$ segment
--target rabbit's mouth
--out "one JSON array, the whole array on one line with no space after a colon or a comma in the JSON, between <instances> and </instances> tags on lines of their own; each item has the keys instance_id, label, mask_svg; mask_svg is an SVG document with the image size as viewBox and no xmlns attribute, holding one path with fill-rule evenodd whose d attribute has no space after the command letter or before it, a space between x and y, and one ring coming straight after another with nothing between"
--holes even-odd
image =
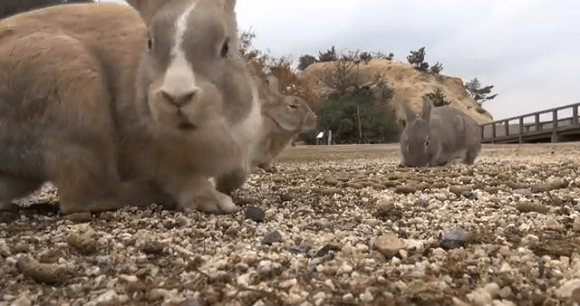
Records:
<instances>
[{"instance_id":1,"label":"rabbit's mouth","mask_svg":"<svg viewBox=\"0 0 580 306\"><path fill-rule=\"evenodd\" d=\"M197 126L191 123L186 121L187 122L183 122L178 125L178 129L180 130L187 131L192 131L197 129Z\"/></svg>"},{"instance_id":2,"label":"rabbit's mouth","mask_svg":"<svg viewBox=\"0 0 580 306\"><path fill-rule=\"evenodd\" d=\"M197 129L197 127L195 124L191 123L189 118L183 113L181 109L178 109L177 115L179 118L179 123L177 127L179 130L186 131L192 131Z\"/></svg>"}]
</instances>

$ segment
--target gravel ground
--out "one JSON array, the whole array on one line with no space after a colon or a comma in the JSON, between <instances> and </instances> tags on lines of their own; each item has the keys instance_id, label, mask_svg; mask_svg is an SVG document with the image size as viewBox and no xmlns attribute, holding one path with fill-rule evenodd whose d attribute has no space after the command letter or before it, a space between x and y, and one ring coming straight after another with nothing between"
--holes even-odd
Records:
<instances>
[{"instance_id":1,"label":"gravel ground","mask_svg":"<svg viewBox=\"0 0 580 306\"><path fill-rule=\"evenodd\" d=\"M98 214L59 216L50 203L58 202L56 191L48 185L26 201L38 202L16 215L4 212L0 227L0 305L404 305L577 305L580 301L580 181L578 166L580 144L485 146L475 167L456 165L442 168L414 169L398 167L398 147L381 145L364 146L300 147L288 148L275 164L279 172L254 174L245 188L234 196L244 208L236 214L217 216L193 212L172 212L154 204L144 209L131 208Z\"/></svg>"}]
</instances>

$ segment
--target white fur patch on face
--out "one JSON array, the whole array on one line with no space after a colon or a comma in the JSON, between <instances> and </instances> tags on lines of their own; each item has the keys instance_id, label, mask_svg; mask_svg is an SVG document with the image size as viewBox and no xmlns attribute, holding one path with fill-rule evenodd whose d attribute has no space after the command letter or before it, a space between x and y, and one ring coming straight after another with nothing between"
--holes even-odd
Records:
<instances>
[{"instance_id":1,"label":"white fur patch on face","mask_svg":"<svg viewBox=\"0 0 580 306\"><path fill-rule=\"evenodd\" d=\"M195 76L191 64L186 60L183 44L185 31L187 30L187 20L195 8L197 3L193 3L190 7L183 12L175 22L175 31L174 44L171 53L171 61L167 70L163 84L161 88L164 91L174 96L179 97L196 89L195 82Z\"/></svg>"}]
</instances>

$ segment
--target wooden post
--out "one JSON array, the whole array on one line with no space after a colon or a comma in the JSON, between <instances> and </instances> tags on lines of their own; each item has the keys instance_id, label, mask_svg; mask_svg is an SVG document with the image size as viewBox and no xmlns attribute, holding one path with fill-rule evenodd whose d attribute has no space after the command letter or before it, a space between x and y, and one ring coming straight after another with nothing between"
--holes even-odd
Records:
<instances>
[{"instance_id":1,"label":"wooden post","mask_svg":"<svg viewBox=\"0 0 580 306\"><path fill-rule=\"evenodd\" d=\"M494 143L496 136L496 123L493 123L492 126L492 140Z\"/></svg>"},{"instance_id":2,"label":"wooden post","mask_svg":"<svg viewBox=\"0 0 580 306\"><path fill-rule=\"evenodd\" d=\"M524 133L524 118L523 116L519 118L519 144L523 143L522 142L522 136Z\"/></svg>"},{"instance_id":3,"label":"wooden post","mask_svg":"<svg viewBox=\"0 0 580 306\"><path fill-rule=\"evenodd\" d=\"M555 129L558 127L558 119L557 110L554 110L553 113L553 121L552 128Z\"/></svg>"},{"instance_id":4,"label":"wooden post","mask_svg":"<svg viewBox=\"0 0 580 306\"><path fill-rule=\"evenodd\" d=\"M504 124L505 124L505 135L506 137L509 136L509 122L507 119Z\"/></svg>"},{"instance_id":5,"label":"wooden post","mask_svg":"<svg viewBox=\"0 0 580 306\"><path fill-rule=\"evenodd\" d=\"M573 112L572 125L577 125L579 124L578 117L578 109L579 105L578 104L574 106L573 107Z\"/></svg>"},{"instance_id":6,"label":"wooden post","mask_svg":"<svg viewBox=\"0 0 580 306\"><path fill-rule=\"evenodd\" d=\"M540 120L539 115L537 112L535 115L535 128L536 132L540 131Z\"/></svg>"}]
</instances>

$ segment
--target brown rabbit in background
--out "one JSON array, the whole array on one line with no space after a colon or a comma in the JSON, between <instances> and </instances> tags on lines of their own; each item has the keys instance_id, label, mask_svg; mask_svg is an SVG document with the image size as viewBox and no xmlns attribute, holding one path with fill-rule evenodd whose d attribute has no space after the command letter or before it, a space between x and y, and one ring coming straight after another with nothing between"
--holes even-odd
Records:
<instances>
[{"instance_id":1,"label":"brown rabbit in background","mask_svg":"<svg viewBox=\"0 0 580 306\"><path fill-rule=\"evenodd\" d=\"M254 153L252 160L252 168L258 167L270 172L275 171L271 164L280 153L291 143L293 138L301 133L312 131L317 128L317 116L303 100L297 97L283 94L279 92L277 78L270 74L266 74L259 63L254 60L250 60L247 64L254 81L258 89L262 111L263 131L258 145ZM217 190L228 194L240 187L244 184L247 175L243 174L230 173L216 179Z\"/></svg>"},{"instance_id":2,"label":"brown rabbit in background","mask_svg":"<svg viewBox=\"0 0 580 306\"><path fill-rule=\"evenodd\" d=\"M262 105L263 124L264 134L254 158L254 164L263 169L269 171L273 170L271 164L280 153L291 143L293 138L299 134L315 130L317 127L317 116L303 100L295 96L285 95L279 92L277 78L271 74L257 79Z\"/></svg>"},{"instance_id":3,"label":"brown rabbit in background","mask_svg":"<svg viewBox=\"0 0 580 306\"><path fill-rule=\"evenodd\" d=\"M479 126L475 120L458 109L448 106L434 107L431 101L424 95L421 114L417 114L412 111L408 103L404 103L405 118L404 123L405 128L402 133L399 144L402 157L402 164L409 167L442 166L457 158L461 158L465 164L472 165L477 157L481 149L481 139Z\"/></svg>"},{"instance_id":4,"label":"brown rabbit in background","mask_svg":"<svg viewBox=\"0 0 580 306\"><path fill-rule=\"evenodd\" d=\"M207 179L234 171L242 175L250 174L253 152L261 134L261 110L256 88L242 60L236 56L238 45L235 0L162 1L132 0L128 3L139 11L123 4L68 4L23 13L0 21L0 171L0 209L6 209L13 198L28 194L45 181L53 181L58 189L62 213L109 210L129 205L146 205L154 201L174 201L181 208L197 209L208 212L232 212L238 210L230 197L215 190Z\"/></svg>"}]
</instances>

